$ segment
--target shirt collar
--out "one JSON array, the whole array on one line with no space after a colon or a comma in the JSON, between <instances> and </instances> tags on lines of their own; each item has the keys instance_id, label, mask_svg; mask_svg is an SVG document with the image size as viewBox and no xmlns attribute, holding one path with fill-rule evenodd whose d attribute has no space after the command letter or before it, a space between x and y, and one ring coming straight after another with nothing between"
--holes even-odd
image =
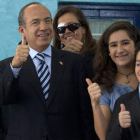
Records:
<instances>
[{"instance_id":1,"label":"shirt collar","mask_svg":"<svg viewBox=\"0 0 140 140\"><path fill-rule=\"evenodd\" d=\"M138 90L139 100L140 98L140 82L138 85Z\"/></svg>"},{"instance_id":2,"label":"shirt collar","mask_svg":"<svg viewBox=\"0 0 140 140\"><path fill-rule=\"evenodd\" d=\"M52 49L50 44L49 47L45 50L42 52L41 53L45 54L50 57L52 56L52 50L51 52ZM38 52L37 51L33 49L29 46L30 52L29 53L32 59L36 56L37 53L40 53Z\"/></svg>"}]
</instances>

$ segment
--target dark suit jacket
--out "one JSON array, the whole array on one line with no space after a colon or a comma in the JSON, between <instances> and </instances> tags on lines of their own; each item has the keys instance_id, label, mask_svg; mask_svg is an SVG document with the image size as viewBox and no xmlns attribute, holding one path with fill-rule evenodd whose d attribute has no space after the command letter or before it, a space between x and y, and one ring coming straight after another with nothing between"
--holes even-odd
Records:
<instances>
[{"instance_id":1,"label":"dark suit jacket","mask_svg":"<svg viewBox=\"0 0 140 140\"><path fill-rule=\"evenodd\" d=\"M85 74L85 69L83 64L83 60L81 56L76 54L59 50L52 48L52 53L51 76L50 87L48 101L46 105L43 93L35 68L34 64L29 56L26 62L22 66L19 77L15 79L10 67L11 58L6 59L0 62L0 104L6 105L13 104L13 110L6 140L41 140L46 139L48 134L49 140L94 140L93 130L94 131L92 110L91 108L90 99L87 90L87 85L85 79L87 77ZM59 64L63 61L63 65Z\"/></svg>"},{"instance_id":2,"label":"dark suit jacket","mask_svg":"<svg viewBox=\"0 0 140 140\"><path fill-rule=\"evenodd\" d=\"M88 79L89 77L92 81L93 76L94 78L93 65L94 55L89 55L85 54L84 56L83 54L83 59L84 57L86 65L86 69L87 75L89 75Z\"/></svg>"},{"instance_id":3,"label":"dark suit jacket","mask_svg":"<svg viewBox=\"0 0 140 140\"><path fill-rule=\"evenodd\" d=\"M114 109L111 119L111 120L107 135L106 140L140 140L140 104L138 94L138 89L134 90L134 91L121 96L121 97L117 99ZM125 129L121 128L119 124L118 115L120 111L120 104L123 103L125 105L126 109L126 110L130 112L131 120L131 125L130 127Z\"/></svg>"},{"instance_id":4,"label":"dark suit jacket","mask_svg":"<svg viewBox=\"0 0 140 140\"><path fill-rule=\"evenodd\" d=\"M85 61L86 65L85 63L86 71L87 78L90 78L92 80L94 76L93 67L94 55L89 55L85 54L84 56L83 54L83 57ZM94 136L94 140L99 140L99 139L94 129L93 134Z\"/></svg>"},{"instance_id":5,"label":"dark suit jacket","mask_svg":"<svg viewBox=\"0 0 140 140\"><path fill-rule=\"evenodd\" d=\"M1 106L0 109L0 140L5 140L6 138L7 133L9 124L10 122L10 117L12 113L12 105L8 105L4 106Z\"/></svg>"}]
</instances>

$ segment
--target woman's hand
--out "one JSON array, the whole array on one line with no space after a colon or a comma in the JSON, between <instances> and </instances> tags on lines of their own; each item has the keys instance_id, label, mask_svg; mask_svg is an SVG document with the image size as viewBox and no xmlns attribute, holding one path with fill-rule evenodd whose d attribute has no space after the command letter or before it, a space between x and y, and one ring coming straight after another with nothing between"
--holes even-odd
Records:
<instances>
[{"instance_id":1,"label":"woman's hand","mask_svg":"<svg viewBox=\"0 0 140 140\"><path fill-rule=\"evenodd\" d=\"M91 100L91 103L93 106L99 104L101 95L101 90L98 84L96 83L92 83L90 79L87 78L86 81L88 85L88 92L90 96Z\"/></svg>"}]
</instances>

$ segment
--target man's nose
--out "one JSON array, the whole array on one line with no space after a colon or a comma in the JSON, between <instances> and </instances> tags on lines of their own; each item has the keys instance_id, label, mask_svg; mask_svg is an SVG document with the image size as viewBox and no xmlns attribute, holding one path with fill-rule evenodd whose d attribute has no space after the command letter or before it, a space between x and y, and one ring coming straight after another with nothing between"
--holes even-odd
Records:
<instances>
[{"instance_id":1,"label":"man's nose","mask_svg":"<svg viewBox=\"0 0 140 140\"><path fill-rule=\"evenodd\" d=\"M40 23L40 30L44 30L48 28L46 23L43 21L41 22Z\"/></svg>"}]
</instances>

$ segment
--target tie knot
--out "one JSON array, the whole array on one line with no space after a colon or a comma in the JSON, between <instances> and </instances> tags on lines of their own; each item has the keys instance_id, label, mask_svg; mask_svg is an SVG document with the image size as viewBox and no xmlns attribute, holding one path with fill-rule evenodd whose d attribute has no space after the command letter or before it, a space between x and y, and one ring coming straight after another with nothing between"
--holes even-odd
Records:
<instances>
[{"instance_id":1,"label":"tie knot","mask_svg":"<svg viewBox=\"0 0 140 140\"><path fill-rule=\"evenodd\" d=\"M43 61L45 61L44 58L44 54L42 53L38 53L38 55L37 53L35 57L41 61L45 62Z\"/></svg>"}]
</instances>

